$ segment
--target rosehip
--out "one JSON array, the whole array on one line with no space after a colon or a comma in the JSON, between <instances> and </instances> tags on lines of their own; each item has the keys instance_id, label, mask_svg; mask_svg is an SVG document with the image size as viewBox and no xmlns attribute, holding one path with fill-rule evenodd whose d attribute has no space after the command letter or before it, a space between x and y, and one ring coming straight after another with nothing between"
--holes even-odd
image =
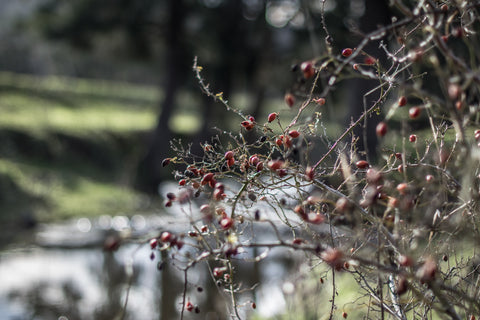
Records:
<instances>
[{"instance_id":1,"label":"rosehip","mask_svg":"<svg viewBox=\"0 0 480 320\"><path fill-rule=\"evenodd\" d=\"M406 105L407 103L407 98L405 96L401 96L398 101L398 106L401 107Z\"/></svg>"},{"instance_id":2,"label":"rosehip","mask_svg":"<svg viewBox=\"0 0 480 320\"><path fill-rule=\"evenodd\" d=\"M185 306L185 307L187 311L192 312L194 309L195 308L193 304L189 301L188 301Z\"/></svg>"},{"instance_id":3,"label":"rosehip","mask_svg":"<svg viewBox=\"0 0 480 320\"><path fill-rule=\"evenodd\" d=\"M268 122L272 122L276 119L277 115L277 113L270 113L268 116Z\"/></svg>"},{"instance_id":4,"label":"rosehip","mask_svg":"<svg viewBox=\"0 0 480 320\"><path fill-rule=\"evenodd\" d=\"M288 131L290 132L288 133L290 137L295 138L299 137L300 135L300 133L296 130L290 130L292 131Z\"/></svg>"},{"instance_id":5,"label":"rosehip","mask_svg":"<svg viewBox=\"0 0 480 320\"><path fill-rule=\"evenodd\" d=\"M230 167L234 165L235 163L235 159L233 158L231 158L227 160L227 166Z\"/></svg>"},{"instance_id":6,"label":"rosehip","mask_svg":"<svg viewBox=\"0 0 480 320\"><path fill-rule=\"evenodd\" d=\"M360 169L365 169L369 167L369 163L366 161L364 160L360 160L356 162L356 167Z\"/></svg>"},{"instance_id":7,"label":"rosehip","mask_svg":"<svg viewBox=\"0 0 480 320\"><path fill-rule=\"evenodd\" d=\"M287 93L284 98L286 103L289 107L292 107L294 105L295 101L295 97L291 93Z\"/></svg>"},{"instance_id":8,"label":"rosehip","mask_svg":"<svg viewBox=\"0 0 480 320\"><path fill-rule=\"evenodd\" d=\"M289 136L284 136L283 141L283 145L284 143L285 148L287 148L287 149L292 147L292 142Z\"/></svg>"},{"instance_id":9,"label":"rosehip","mask_svg":"<svg viewBox=\"0 0 480 320\"><path fill-rule=\"evenodd\" d=\"M226 230L230 229L233 225L233 220L231 218L227 217L224 217L220 222L221 227L225 230Z\"/></svg>"},{"instance_id":10,"label":"rosehip","mask_svg":"<svg viewBox=\"0 0 480 320\"><path fill-rule=\"evenodd\" d=\"M256 155L252 155L249 159L249 163L252 165L256 166L259 161L259 159Z\"/></svg>"},{"instance_id":11,"label":"rosehip","mask_svg":"<svg viewBox=\"0 0 480 320\"><path fill-rule=\"evenodd\" d=\"M343 197L341 197L336 201L336 205L335 208L338 212L343 213L347 211L350 207L350 204L347 198Z\"/></svg>"},{"instance_id":12,"label":"rosehip","mask_svg":"<svg viewBox=\"0 0 480 320\"><path fill-rule=\"evenodd\" d=\"M281 169L277 170L277 173L279 177L283 177L287 175L287 170L285 169Z\"/></svg>"},{"instance_id":13,"label":"rosehip","mask_svg":"<svg viewBox=\"0 0 480 320\"><path fill-rule=\"evenodd\" d=\"M315 72L315 70L312 63L310 62L303 62L301 65L301 69L303 73L305 79L308 79L314 76Z\"/></svg>"},{"instance_id":14,"label":"rosehip","mask_svg":"<svg viewBox=\"0 0 480 320\"><path fill-rule=\"evenodd\" d=\"M162 167L164 167L168 165L171 161L171 159L169 158L165 158L162 162Z\"/></svg>"},{"instance_id":15,"label":"rosehip","mask_svg":"<svg viewBox=\"0 0 480 320\"><path fill-rule=\"evenodd\" d=\"M257 163L256 167L256 171L259 172L263 170L264 166L263 162L258 162L260 163Z\"/></svg>"},{"instance_id":16,"label":"rosehip","mask_svg":"<svg viewBox=\"0 0 480 320\"><path fill-rule=\"evenodd\" d=\"M348 57L353 53L353 50L350 48L346 48L344 49L343 49L341 54L343 55L341 56Z\"/></svg>"},{"instance_id":17,"label":"rosehip","mask_svg":"<svg viewBox=\"0 0 480 320\"><path fill-rule=\"evenodd\" d=\"M414 134L413 134L409 136L409 141L413 143L414 142L416 142L417 138L418 137Z\"/></svg>"},{"instance_id":18,"label":"rosehip","mask_svg":"<svg viewBox=\"0 0 480 320\"><path fill-rule=\"evenodd\" d=\"M320 98L312 100L317 104L321 106L322 105L324 105L326 101L325 98Z\"/></svg>"},{"instance_id":19,"label":"rosehip","mask_svg":"<svg viewBox=\"0 0 480 320\"><path fill-rule=\"evenodd\" d=\"M412 119L414 119L418 118L421 112L421 109L418 107L413 107L409 109L409 117Z\"/></svg>"},{"instance_id":20,"label":"rosehip","mask_svg":"<svg viewBox=\"0 0 480 320\"><path fill-rule=\"evenodd\" d=\"M376 127L376 132L377 136L382 137L387 133L388 129L387 124L384 122L380 122Z\"/></svg>"},{"instance_id":21,"label":"rosehip","mask_svg":"<svg viewBox=\"0 0 480 320\"><path fill-rule=\"evenodd\" d=\"M158 244L158 240L156 238L152 238L154 239L151 239L149 243L151 248L151 249L155 249L156 248Z\"/></svg>"},{"instance_id":22,"label":"rosehip","mask_svg":"<svg viewBox=\"0 0 480 320\"><path fill-rule=\"evenodd\" d=\"M268 168L273 171L274 171L282 167L283 165L283 161L279 160L272 160L268 162Z\"/></svg>"},{"instance_id":23,"label":"rosehip","mask_svg":"<svg viewBox=\"0 0 480 320\"><path fill-rule=\"evenodd\" d=\"M376 59L370 56L367 56L366 58L365 56L364 63L368 65L372 65L376 63Z\"/></svg>"},{"instance_id":24,"label":"rosehip","mask_svg":"<svg viewBox=\"0 0 480 320\"><path fill-rule=\"evenodd\" d=\"M406 183L402 183L398 184L396 188L399 193L403 195L405 195L407 191L408 187L408 184Z\"/></svg>"},{"instance_id":25,"label":"rosehip","mask_svg":"<svg viewBox=\"0 0 480 320\"><path fill-rule=\"evenodd\" d=\"M305 171L305 175L308 181L312 181L314 180L315 172L313 168L309 166L310 167L307 167Z\"/></svg>"},{"instance_id":26,"label":"rosehip","mask_svg":"<svg viewBox=\"0 0 480 320\"><path fill-rule=\"evenodd\" d=\"M173 238L173 235L169 232L166 231L161 234L160 241L166 243L166 242L170 242Z\"/></svg>"},{"instance_id":27,"label":"rosehip","mask_svg":"<svg viewBox=\"0 0 480 320\"><path fill-rule=\"evenodd\" d=\"M186 180L185 179L181 179L178 183L181 187L182 186L186 185Z\"/></svg>"},{"instance_id":28,"label":"rosehip","mask_svg":"<svg viewBox=\"0 0 480 320\"><path fill-rule=\"evenodd\" d=\"M227 160L233 158L234 154L233 151L227 151L225 154L224 158Z\"/></svg>"}]
</instances>

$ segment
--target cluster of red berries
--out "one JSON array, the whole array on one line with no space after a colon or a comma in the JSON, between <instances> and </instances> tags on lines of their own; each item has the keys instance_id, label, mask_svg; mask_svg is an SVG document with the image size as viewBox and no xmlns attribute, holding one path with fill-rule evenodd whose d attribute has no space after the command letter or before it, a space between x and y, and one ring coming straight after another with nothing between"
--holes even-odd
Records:
<instances>
[{"instance_id":1,"label":"cluster of red berries","mask_svg":"<svg viewBox=\"0 0 480 320\"><path fill-rule=\"evenodd\" d=\"M248 131L252 130L254 128L256 121L255 123L255 118L252 116L248 116L248 120L242 121L240 125Z\"/></svg>"}]
</instances>

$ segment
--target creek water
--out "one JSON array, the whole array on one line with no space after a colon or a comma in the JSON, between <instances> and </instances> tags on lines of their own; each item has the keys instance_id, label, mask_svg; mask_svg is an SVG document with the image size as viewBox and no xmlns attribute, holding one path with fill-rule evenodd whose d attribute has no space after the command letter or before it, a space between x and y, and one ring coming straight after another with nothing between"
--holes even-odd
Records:
<instances>
[{"instance_id":1,"label":"creek water","mask_svg":"<svg viewBox=\"0 0 480 320\"><path fill-rule=\"evenodd\" d=\"M47 319L69 320L80 319L137 319L179 319L185 273L171 263L162 263L158 251L153 261L150 256L152 251L147 243L124 243L115 252L102 249L105 238L113 230L116 234L127 231L131 233L139 231L148 234L145 226L154 227L165 223L154 217L137 216L132 218L120 217L101 217L93 221L84 218L60 224L42 226L33 233L33 242L20 245L11 245L0 253L0 320ZM285 300L281 287L287 276L290 257L275 254L272 250L268 258L257 264L244 262L236 265L237 278L246 288L261 283L252 290L248 290L238 297L242 319L249 319L253 311L267 317L283 311ZM187 297L200 308L201 316L187 312L185 319L226 319L231 311L229 296L221 285L212 280L205 264L200 264L188 273ZM254 299L259 307L255 311L251 307L251 303ZM129 301L124 308L126 297Z\"/></svg>"}]
</instances>

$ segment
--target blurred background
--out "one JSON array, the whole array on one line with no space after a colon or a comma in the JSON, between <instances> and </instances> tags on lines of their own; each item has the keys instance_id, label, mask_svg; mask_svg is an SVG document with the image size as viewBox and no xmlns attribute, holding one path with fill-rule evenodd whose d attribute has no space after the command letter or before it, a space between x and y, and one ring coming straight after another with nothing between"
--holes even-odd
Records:
<instances>
[{"instance_id":1,"label":"blurred background","mask_svg":"<svg viewBox=\"0 0 480 320\"><path fill-rule=\"evenodd\" d=\"M116 253L102 251L101 244L122 232L144 232L164 225L160 186L173 179L171 167L162 168L161 161L171 155L170 140L179 138L184 144L193 143L193 149L216 132L213 128L238 131L239 116L226 112L225 107L202 94L192 68L195 56L203 69L203 75L214 92L222 92L231 105L261 120L271 111L289 112L282 98L302 76L292 67L303 61L320 57L326 53L326 36L321 17L324 10L333 49L339 53L344 46L354 47L361 38L360 30L367 31L388 18L384 1L314 0L77 0L65 1L43 0L0 0L0 227L0 319L111 319L121 309L128 273L124 263L130 255L128 248ZM167 276L153 284L148 279L156 274L156 264L149 261L148 247L137 268L147 271L135 275L134 288L126 317L132 319L177 318L174 293L170 301L162 300L161 288L171 288ZM344 99L332 95L324 110L328 134L336 134L349 113ZM264 317L273 311L264 310Z\"/></svg>"}]
</instances>

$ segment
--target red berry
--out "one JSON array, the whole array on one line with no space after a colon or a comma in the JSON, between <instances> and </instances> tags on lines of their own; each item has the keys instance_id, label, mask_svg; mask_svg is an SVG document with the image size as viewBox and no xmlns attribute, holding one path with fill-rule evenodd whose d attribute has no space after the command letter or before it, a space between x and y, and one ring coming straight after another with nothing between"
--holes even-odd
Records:
<instances>
[{"instance_id":1,"label":"red berry","mask_svg":"<svg viewBox=\"0 0 480 320\"><path fill-rule=\"evenodd\" d=\"M200 212L204 213L205 214L210 213L211 210L210 205L206 204L202 205L200 208Z\"/></svg>"},{"instance_id":2,"label":"red berry","mask_svg":"<svg viewBox=\"0 0 480 320\"><path fill-rule=\"evenodd\" d=\"M295 102L295 98L291 93L287 93L284 98L286 103L289 107L292 107L293 106Z\"/></svg>"},{"instance_id":3,"label":"red berry","mask_svg":"<svg viewBox=\"0 0 480 320\"><path fill-rule=\"evenodd\" d=\"M334 248L327 248L326 250L322 252L321 257L323 260L333 268L337 269L335 270L340 270L343 266L344 261L344 257L343 253L339 250Z\"/></svg>"},{"instance_id":4,"label":"red berry","mask_svg":"<svg viewBox=\"0 0 480 320\"><path fill-rule=\"evenodd\" d=\"M413 107L409 109L409 116L411 119L415 119L419 117L421 112L421 109L418 107Z\"/></svg>"},{"instance_id":5,"label":"red berry","mask_svg":"<svg viewBox=\"0 0 480 320\"><path fill-rule=\"evenodd\" d=\"M250 122L254 123L255 122L255 118L253 116L249 116L248 118Z\"/></svg>"},{"instance_id":6,"label":"red berry","mask_svg":"<svg viewBox=\"0 0 480 320\"><path fill-rule=\"evenodd\" d=\"M350 204L347 198L343 197L341 197L336 201L336 205L335 208L338 212L343 213L347 211L350 207Z\"/></svg>"},{"instance_id":7,"label":"red berry","mask_svg":"<svg viewBox=\"0 0 480 320\"><path fill-rule=\"evenodd\" d=\"M231 158L227 160L227 166L230 167L234 165L235 163L235 159L233 158Z\"/></svg>"},{"instance_id":8,"label":"red berry","mask_svg":"<svg viewBox=\"0 0 480 320\"><path fill-rule=\"evenodd\" d=\"M277 138L275 142L278 147L279 145L279 147L283 145L283 143L282 139L278 138Z\"/></svg>"},{"instance_id":9,"label":"red berry","mask_svg":"<svg viewBox=\"0 0 480 320\"><path fill-rule=\"evenodd\" d=\"M309 167L311 166L307 167L305 171L305 175L308 181L313 181L314 179L315 174L315 170L311 167Z\"/></svg>"},{"instance_id":10,"label":"red berry","mask_svg":"<svg viewBox=\"0 0 480 320\"><path fill-rule=\"evenodd\" d=\"M413 261L411 257L404 255L400 255L398 258L398 263L403 267L408 267L412 265L413 263Z\"/></svg>"},{"instance_id":11,"label":"red berry","mask_svg":"<svg viewBox=\"0 0 480 320\"><path fill-rule=\"evenodd\" d=\"M165 158L162 162L162 167L164 167L168 165L171 161L171 159L169 158Z\"/></svg>"},{"instance_id":12,"label":"red berry","mask_svg":"<svg viewBox=\"0 0 480 320\"><path fill-rule=\"evenodd\" d=\"M448 94L450 98L450 99L454 100L458 99L461 93L461 87L457 84L453 83L448 86Z\"/></svg>"},{"instance_id":13,"label":"red berry","mask_svg":"<svg viewBox=\"0 0 480 320\"><path fill-rule=\"evenodd\" d=\"M459 27L455 29L452 32L453 36L457 38L459 38L463 37L464 33L464 31L462 27Z\"/></svg>"},{"instance_id":14,"label":"red berry","mask_svg":"<svg viewBox=\"0 0 480 320\"><path fill-rule=\"evenodd\" d=\"M222 277L224 273L227 269L224 267L215 267L212 272L214 277L217 278L218 278Z\"/></svg>"},{"instance_id":15,"label":"red berry","mask_svg":"<svg viewBox=\"0 0 480 320\"><path fill-rule=\"evenodd\" d=\"M263 170L264 166L263 162L258 162L260 163L257 163L256 167L256 171L259 172Z\"/></svg>"},{"instance_id":16,"label":"red berry","mask_svg":"<svg viewBox=\"0 0 480 320\"><path fill-rule=\"evenodd\" d=\"M325 98L320 98L312 100L317 104L321 106L322 105L324 105L326 101Z\"/></svg>"},{"instance_id":17,"label":"red berry","mask_svg":"<svg viewBox=\"0 0 480 320\"><path fill-rule=\"evenodd\" d=\"M347 312L342 312L342 316L343 318L347 318L348 316Z\"/></svg>"},{"instance_id":18,"label":"red berry","mask_svg":"<svg viewBox=\"0 0 480 320\"><path fill-rule=\"evenodd\" d=\"M290 130L292 131L288 131L290 132L288 133L290 137L295 138L299 137L300 135L300 133L296 130Z\"/></svg>"},{"instance_id":19,"label":"red berry","mask_svg":"<svg viewBox=\"0 0 480 320\"><path fill-rule=\"evenodd\" d=\"M408 187L408 184L406 183L402 183L398 184L396 188L398 192L402 195L405 195L407 191Z\"/></svg>"},{"instance_id":20,"label":"red berry","mask_svg":"<svg viewBox=\"0 0 480 320\"><path fill-rule=\"evenodd\" d=\"M358 71L359 67L359 65L358 64L354 64L353 67L354 70Z\"/></svg>"},{"instance_id":21,"label":"red berry","mask_svg":"<svg viewBox=\"0 0 480 320\"><path fill-rule=\"evenodd\" d=\"M283 143L286 149L291 148L293 144L292 143L291 138L288 136L284 136L283 141Z\"/></svg>"},{"instance_id":22,"label":"red berry","mask_svg":"<svg viewBox=\"0 0 480 320\"><path fill-rule=\"evenodd\" d=\"M213 198L218 201L219 201L223 200L226 196L226 195L223 191L223 190L217 188L217 190L216 188L213 194Z\"/></svg>"},{"instance_id":23,"label":"red berry","mask_svg":"<svg viewBox=\"0 0 480 320\"><path fill-rule=\"evenodd\" d=\"M356 162L356 167L360 169L365 169L369 167L369 163L366 161L364 160L360 160Z\"/></svg>"},{"instance_id":24,"label":"red berry","mask_svg":"<svg viewBox=\"0 0 480 320\"><path fill-rule=\"evenodd\" d=\"M372 65L376 63L376 59L370 56L367 56L366 58L365 56L364 63L368 65Z\"/></svg>"},{"instance_id":25,"label":"red berry","mask_svg":"<svg viewBox=\"0 0 480 320\"><path fill-rule=\"evenodd\" d=\"M185 306L185 307L187 311L192 312L194 310L195 306L189 301L188 301Z\"/></svg>"},{"instance_id":26,"label":"red berry","mask_svg":"<svg viewBox=\"0 0 480 320\"><path fill-rule=\"evenodd\" d=\"M234 154L233 151L228 151L224 154L226 155L224 156L226 160L233 158Z\"/></svg>"},{"instance_id":27,"label":"red berry","mask_svg":"<svg viewBox=\"0 0 480 320\"><path fill-rule=\"evenodd\" d=\"M256 166L258 164L259 160L259 159L256 155L252 155L249 159L249 163L254 166Z\"/></svg>"},{"instance_id":28,"label":"red berry","mask_svg":"<svg viewBox=\"0 0 480 320\"><path fill-rule=\"evenodd\" d=\"M273 171L274 171L282 167L284 163L280 160L272 160L268 162L268 168Z\"/></svg>"},{"instance_id":29,"label":"red berry","mask_svg":"<svg viewBox=\"0 0 480 320\"><path fill-rule=\"evenodd\" d=\"M343 55L341 56L348 57L353 53L353 50L350 48L346 48L344 49L343 49L341 54Z\"/></svg>"},{"instance_id":30,"label":"red berry","mask_svg":"<svg viewBox=\"0 0 480 320\"><path fill-rule=\"evenodd\" d=\"M268 116L268 122L272 122L276 119L277 115L277 113L270 113Z\"/></svg>"},{"instance_id":31,"label":"red berry","mask_svg":"<svg viewBox=\"0 0 480 320\"><path fill-rule=\"evenodd\" d=\"M376 132L377 136L382 137L387 133L388 129L387 124L384 122L380 122L376 127Z\"/></svg>"},{"instance_id":32,"label":"red berry","mask_svg":"<svg viewBox=\"0 0 480 320\"><path fill-rule=\"evenodd\" d=\"M185 179L181 179L178 183L181 187L182 186L186 185L186 180Z\"/></svg>"},{"instance_id":33,"label":"red berry","mask_svg":"<svg viewBox=\"0 0 480 320\"><path fill-rule=\"evenodd\" d=\"M401 96L398 101L399 108L400 107L405 106L407 103L407 98L405 96Z\"/></svg>"},{"instance_id":34,"label":"red berry","mask_svg":"<svg viewBox=\"0 0 480 320\"><path fill-rule=\"evenodd\" d=\"M246 128L251 125L250 121L243 121L242 120L241 125Z\"/></svg>"},{"instance_id":35,"label":"red berry","mask_svg":"<svg viewBox=\"0 0 480 320\"><path fill-rule=\"evenodd\" d=\"M231 218L227 217L224 217L220 222L221 227L225 230L226 230L230 229L233 225L233 220Z\"/></svg>"},{"instance_id":36,"label":"red berry","mask_svg":"<svg viewBox=\"0 0 480 320\"><path fill-rule=\"evenodd\" d=\"M158 241L158 240L154 238L155 239L151 239L149 243L151 248L151 249L155 249L157 247Z\"/></svg>"},{"instance_id":37,"label":"red berry","mask_svg":"<svg viewBox=\"0 0 480 320\"><path fill-rule=\"evenodd\" d=\"M279 177L283 177L287 175L287 170L285 169L281 169L277 170L277 173Z\"/></svg>"},{"instance_id":38,"label":"red berry","mask_svg":"<svg viewBox=\"0 0 480 320\"><path fill-rule=\"evenodd\" d=\"M425 178L426 182L429 183L433 181L434 177L433 175L426 175Z\"/></svg>"},{"instance_id":39,"label":"red berry","mask_svg":"<svg viewBox=\"0 0 480 320\"><path fill-rule=\"evenodd\" d=\"M173 237L173 235L169 232L166 231L161 234L160 241L165 243L168 242L172 241Z\"/></svg>"},{"instance_id":40,"label":"red berry","mask_svg":"<svg viewBox=\"0 0 480 320\"><path fill-rule=\"evenodd\" d=\"M172 205L172 201L170 200L166 200L164 203L165 207L171 207Z\"/></svg>"},{"instance_id":41,"label":"red berry","mask_svg":"<svg viewBox=\"0 0 480 320\"><path fill-rule=\"evenodd\" d=\"M203 176L203 180L207 181L211 181L214 177L214 173L208 173Z\"/></svg>"},{"instance_id":42,"label":"red berry","mask_svg":"<svg viewBox=\"0 0 480 320\"><path fill-rule=\"evenodd\" d=\"M214 179L213 179L209 181L209 185L211 188L215 188L215 186L217 183L218 182Z\"/></svg>"},{"instance_id":43,"label":"red berry","mask_svg":"<svg viewBox=\"0 0 480 320\"><path fill-rule=\"evenodd\" d=\"M424 262L417 272L417 276L420 278L420 282L423 283L432 281L434 279L438 269L436 261L429 257Z\"/></svg>"},{"instance_id":44,"label":"red berry","mask_svg":"<svg viewBox=\"0 0 480 320\"><path fill-rule=\"evenodd\" d=\"M409 136L409 141L413 143L414 142L416 142L417 138L418 137L414 134L413 134Z\"/></svg>"},{"instance_id":45,"label":"red berry","mask_svg":"<svg viewBox=\"0 0 480 320\"><path fill-rule=\"evenodd\" d=\"M256 304L257 303L253 302L251 304L252 309L256 309Z\"/></svg>"},{"instance_id":46,"label":"red berry","mask_svg":"<svg viewBox=\"0 0 480 320\"><path fill-rule=\"evenodd\" d=\"M314 76L315 72L312 62L303 62L301 65L301 69L303 73L305 79L308 79Z\"/></svg>"}]
</instances>

